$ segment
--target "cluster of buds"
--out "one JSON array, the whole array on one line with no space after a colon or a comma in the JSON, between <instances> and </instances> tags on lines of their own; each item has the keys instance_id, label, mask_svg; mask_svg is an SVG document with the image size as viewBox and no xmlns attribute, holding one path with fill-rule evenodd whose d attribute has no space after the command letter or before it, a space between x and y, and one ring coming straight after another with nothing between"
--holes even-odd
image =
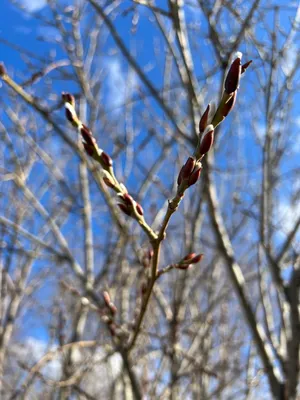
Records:
<instances>
[{"instance_id":1,"label":"cluster of buds","mask_svg":"<svg viewBox=\"0 0 300 400\"><path fill-rule=\"evenodd\" d=\"M177 264L175 266L176 269L186 270L189 269L192 264L194 264L198 263L203 259L204 255L202 254L198 254L198 255L194 253L191 253L187 255Z\"/></svg>"},{"instance_id":2,"label":"cluster of buds","mask_svg":"<svg viewBox=\"0 0 300 400\"><path fill-rule=\"evenodd\" d=\"M214 141L214 128L212 124L208 124L202 132L200 131L202 135L202 139L200 141L200 135L199 138L199 142L195 153L196 157L200 159L201 160L205 154L209 152L213 145Z\"/></svg>"},{"instance_id":3,"label":"cluster of buds","mask_svg":"<svg viewBox=\"0 0 300 400\"><path fill-rule=\"evenodd\" d=\"M179 173L177 181L178 187L180 187L184 190L189 187L195 184L198 180L200 176L202 168L202 166L201 162L194 157L189 157L186 162L181 169Z\"/></svg>"},{"instance_id":4,"label":"cluster of buds","mask_svg":"<svg viewBox=\"0 0 300 400\"><path fill-rule=\"evenodd\" d=\"M103 150L99 148L93 135L90 129L84 124L79 119L75 110L75 100L74 96L68 93L63 93L62 98L64 102L65 110L66 117L73 126L77 128L82 138L82 142L86 153L100 163L104 169L109 169L113 164L113 162L109 155L106 154Z\"/></svg>"},{"instance_id":5,"label":"cluster of buds","mask_svg":"<svg viewBox=\"0 0 300 400\"><path fill-rule=\"evenodd\" d=\"M241 65L241 53L238 53L236 58L232 63L226 76L224 87L224 92L218 108L213 117L212 116L212 112L210 104L209 104L201 117L199 124L199 141L195 153L195 157L197 160L201 160L205 154L209 152L213 145L214 141L214 130L217 125L221 123L233 108L236 100L237 91L239 87L240 76L244 73L251 63L251 61Z\"/></svg>"},{"instance_id":6,"label":"cluster of buds","mask_svg":"<svg viewBox=\"0 0 300 400\"><path fill-rule=\"evenodd\" d=\"M142 217L144 213L142 206L138 203L127 193L123 194L119 193L118 197L121 201L121 203L118 203L119 208L123 211L126 215L131 216L135 214L138 216Z\"/></svg>"}]
</instances>

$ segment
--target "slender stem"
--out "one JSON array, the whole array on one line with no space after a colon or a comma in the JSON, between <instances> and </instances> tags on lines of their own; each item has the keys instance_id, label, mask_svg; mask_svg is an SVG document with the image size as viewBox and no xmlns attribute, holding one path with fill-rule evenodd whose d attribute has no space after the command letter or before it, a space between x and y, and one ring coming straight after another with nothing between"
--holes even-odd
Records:
<instances>
[{"instance_id":1,"label":"slender stem","mask_svg":"<svg viewBox=\"0 0 300 400\"><path fill-rule=\"evenodd\" d=\"M128 351L130 351L134 346L139 335L141 326L143 322L147 309L151 296L155 283L160 274L158 269L160 257L160 251L162 242L166 235L166 230L171 217L178 207L181 200L182 200L183 196L177 193L175 197L170 201L160 230L156 238L152 241L153 253L151 276L145 295L143 296L141 308L135 327L133 335L128 345Z\"/></svg>"}]
</instances>

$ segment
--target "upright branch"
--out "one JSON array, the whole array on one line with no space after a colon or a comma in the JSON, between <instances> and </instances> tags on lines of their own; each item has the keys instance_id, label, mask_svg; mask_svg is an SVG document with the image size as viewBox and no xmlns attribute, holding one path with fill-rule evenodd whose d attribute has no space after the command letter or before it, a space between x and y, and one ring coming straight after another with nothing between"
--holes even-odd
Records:
<instances>
[{"instance_id":1,"label":"upright branch","mask_svg":"<svg viewBox=\"0 0 300 400\"><path fill-rule=\"evenodd\" d=\"M237 58L233 62L228 72L225 82L225 89L219 105L214 115L210 114L210 105L208 105L199 122L198 142L193 154L187 160L180 170L177 180L177 191L175 196L168 203L168 207L156 239L152 242L153 248L153 254L151 274L145 292L142 297L142 303L139 315L135 324L133 334L128 346L129 349L132 349L138 337L151 295L156 279L163 273L173 269L173 265L162 270L159 270L160 251L162 242L165 238L168 225L171 218L178 208L184 196L186 190L190 187L196 184L200 177L201 173L203 167L201 161L206 154L211 150L214 142L214 128L218 125L225 119L234 106L241 74L245 72L251 61L241 66L241 54L239 53ZM191 260L188 264L181 264L181 268L177 264L176 268L185 269L185 265L192 264ZM203 255L198 255L195 260L195 263L200 261Z\"/></svg>"},{"instance_id":2,"label":"upright branch","mask_svg":"<svg viewBox=\"0 0 300 400\"><path fill-rule=\"evenodd\" d=\"M116 192L120 203L118 203L119 208L127 215L135 219L148 236L151 241L155 240L157 236L146 222L144 216L144 212L142 206L129 195L125 185L119 182L114 174L113 161L109 155L99 148L95 139L90 129L84 124L80 120L75 110L75 100L74 96L68 93L63 93L62 96L64 103L66 117L73 126L78 129L78 131L82 138L82 143L86 153L102 166L102 177L105 184Z\"/></svg>"}]
</instances>

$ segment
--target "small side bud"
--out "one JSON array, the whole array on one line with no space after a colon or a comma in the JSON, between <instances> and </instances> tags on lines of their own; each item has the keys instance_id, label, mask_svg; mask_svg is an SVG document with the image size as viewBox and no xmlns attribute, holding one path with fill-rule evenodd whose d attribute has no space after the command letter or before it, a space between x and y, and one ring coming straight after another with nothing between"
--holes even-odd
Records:
<instances>
[{"instance_id":1,"label":"small side bud","mask_svg":"<svg viewBox=\"0 0 300 400\"><path fill-rule=\"evenodd\" d=\"M72 107L75 107L75 97L69 93L63 92L62 94L62 98L65 103L69 103Z\"/></svg>"},{"instance_id":2,"label":"small side bud","mask_svg":"<svg viewBox=\"0 0 300 400\"><path fill-rule=\"evenodd\" d=\"M71 124L75 127L79 126L79 121L77 117L76 112L74 108L75 100L72 100L75 98L69 94L62 94L63 98L65 101L65 113L66 117Z\"/></svg>"},{"instance_id":3,"label":"small side bud","mask_svg":"<svg viewBox=\"0 0 300 400\"><path fill-rule=\"evenodd\" d=\"M201 261L204 256L203 254L190 253L184 257L176 267L177 268L182 269L186 269L190 267L192 265L190 264L195 264Z\"/></svg>"},{"instance_id":4,"label":"small side bud","mask_svg":"<svg viewBox=\"0 0 300 400\"><path fill-rule=\"evenodd\" d=\"M188 182L188 186L191 186L195 184L198 180L200 176L202 168L201 163L199 164L201 165L196 166L193 172L190 176Z\"/></svg>"},{"instance_id":5,"label":"small side bud","mask_svg":"<svg viewBox=\"0 0 300 400\"><path fill-rule=\"evenodd\" d=\"M74 124L74 121L73 114L67 107L65 110L65 114L67 119L70 123Z\"/></svg>"},{"instance_id":6,"label":"small side bud","mask_svg":"<svg viewBox=\"0 0 300 400\"><path fill-rule=\"evenodd\" d=\"M190 264L194 264L198 263L203 259L204 255L205 254L199 254L197 255L190 260Z\"/></svg>"},{"instance_id":7,"label":"small side bud","mask_svg":"<svg viewBox=\"0 0 300 400\"><path fill-rule=\"evenodd\" d=\"M4 76L5 74L6 76L6 70L3 62L1 62L0 65L0 77Z\"/></svg>"},{"instance_id":8,"label":"small side bud","mask_svg":"<svg viewBox=\"0 0 300 400\"><path fill-rule=\"evenodd\" d=\"M199 150L200 154L204 155L204 154L208 153L212 146L214 141L214 130L212 125L208 125L213 129L211 129L206 133L201 142Z\"/></svg>"},{"instance_id":9,"label":"small side bud","mask_svg":"<svg viewBox=\"0 0 300 400\"><path fill-rule=\"evenodd\" d=\"M191 157L189 157L183 167L182 167L178 176L177 183L179 185L181 184L182 180L189 178L194 168L196 162L195 158Z\"/></svg>"},{"instance_id":10,"label":"small side bud","mask_svg":"<svg viewBox=\"0 0 300 400\"><path fill-rule=\"evenodd\" d=\"M122 200L123 199L127 206L132 207L133 207L135 202L134 201L132 197L133 196L131 196L127 193L123 194L125 195L121 195Z\"/></svg>"},{"instance_id":11,"label":"small side bud","mask_svg":"<svg viewBox=\"0 0 300 400\"><path fill-rule=\"evenodd\" d=\"M82 138L88 145L93 146L96 142L92 135L92 133L88 127L85 125L83 123L80 129L80 132L82 136Z\"/></svg>"},{"instance_id":12,"label":"small side bud","mask_svg":"<svg viewBox=\"0 0 300 400\"><path fill-rule=\"evenodd\" d=\"M184 263L191 260L192 259L196 256L196 253L190 253L184 257L181 262L182 263Z\"/></svg>"},{"instance_id":13,"label":"small side bud","mask_svg":"<svg viewBox=\"0 0 300 400\"><path fill-rule=\"evenodd\" d=\"M239 86L239 82L241 73L241 60L240 58L236 58L231 65L226 77L225 81L225 85L224 85L226 93L230 94L237 90Z\"/></svg>"},{"instance_id":14,"label":"small side bud","mask_svg":"<svg viewBox=\"0 0 300 400\"><path fill-rule=\"evenodd\" d=\"M199 125L199 129L200 133L203 133L207 125L208 121L209 114L210 110L210 104L208 104L208 105L200 120Z\"/></svg>"},{"instance_id":15,"label":"small side bud","mask_svg":"<svg viewBox=\"0 0 300 400\"><path fill-rule=\"evenodd\" d=\"M252 62L252 60L251 60L247 62L242 65L241 70L241 74L243 74L251 64Z\"/></svg>"},{"instance_id":16,"label":"small side bud","mask_svg":"<svg viewBox=\"0 0 300 400\"><path fill-rule=\"evenodd\" d=\"M112 166L113 164L113 162L110 156L104 152L102 152L100 157L101 157L102 162L108 167Z\"/></svg>"},{"instance_id":17,"label":"small side bud","mask_svg":"<svg viewBox=\"0 0 300 400\"><path fill-rule=\"evenodd\" d=\"M93 157L95 149L94 150L94 146L92 146L85 142L83 142L83 145L86 152L89 156Z\"/></svg>"},{"instance_id":18,"label":"small side bud","mask_svg":"<svg viewBox=\"0 0 300 400\"><path fill-rule=\"evenodd\" d=\"M138 203L136 203L136 211L137 211L139 215L143 216L144 214L144 212L142 206Z\"/></svg>"}]
</instances>

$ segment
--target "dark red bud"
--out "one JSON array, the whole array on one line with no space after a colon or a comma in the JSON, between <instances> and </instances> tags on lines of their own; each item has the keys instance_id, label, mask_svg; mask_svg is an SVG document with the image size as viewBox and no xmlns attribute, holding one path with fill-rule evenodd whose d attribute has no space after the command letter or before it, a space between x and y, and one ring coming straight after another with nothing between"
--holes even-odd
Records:
<instances>
[{"instance_id":1,"label":"dark red bud","mask_svg":"<svg viewBox=\"0 0 300 400\"><path fill-rule=\"evenodd\" d=\"M214 141L214 130L211 130L205 135L201 142L199 152L200 150L200 153L204 155L204 154L208 153L212 146Z\"/></svg>"},{"instance_id":2,"label":"dark red bud","mask_svg":"<svg viewBox=\"0 0 300 400\"><path fill-rule=\"evenodd\" d=\"M75 100L74 96L68 93L63 92L62 94L62 98L64 102L70 103L74 108L75 105Z\"/></svg>"},{"instance_id":3,"label":"dark red bud","mask_svg":"<svg viewBox=\"0 0 300 400\"><path fill-rule=\"evenodd\" d=\"M233 108L235 104L236 98L236 92L234 92L232 96L228 101L228 102L224 104L222 111L223 118L224 117L226 117Z\"/></svg>"},{"instance_id":4,"label":"dark red bud","mask_svg":"<svg viewBox=\"0 0 300 400\"><path fill-rule=\"evenodd\" d=\"M142 217L144 213L142 206L138 203L136 203L136 209L139 215L140 214Z\"/></svg>"},{"instance_id":5,"label":"dark red bud","mask_svg":"<svg viewBox=\"0 0 300 400\"><path fill-rule=\"evenodd\" d=\"M131 207L135 206L134 205L134 201L132 197L133 196L131 196L127 193L125 193L122 198L123 198L126 204L127 205Z\"/></svg>"},{"instance_id":6,"label":"dark red bud","mask_svg":"<svg viewBox=\"0 0 300 400\"><path fill-rule=\"evenodd\" d=\"M226 78L225 83L225 89L226 93L230 94L237 90L239 83L241 72L241 60L240 58L236 58L231 65Z\"/></svg>"},{"instance_id":7,"label":"dark red bud","mask_svg":"<svg viewBox=\"0 0 300 400\"><path fill-rule=\"evenodd\" d=\"M208 104L208 105L200 120L199 125L199 129L200 133L204 132L204 131L206 127L208 122L208 118L210 109L210 104Z\"/></svg>"},{"instance_id":8,"label":"dark red bud","mask_svg":"<svg viewBox=\"0 0 300 400\"><path fill-rule=\"evenodd\" d=\"M112 166L113 163L112 160L109 155L104 152L102 152L101 155L102 162L108 167Z\"/></svg>"},{"instance_id":9,"label":"dark red bud","mask_svg":"<svg viewBox=\"0 0 300 400\"><path fill-rule=\"evenodd\" d=\"M195 264L199 262L203 259L204 255L203 254L199 254L197 255L190 260L191 265L192 264Z\"/></svg>"},{"instance_id":10,"label":"dark red bud","mask_svg":"<svg viewBox=\"0 0 300 400\"><path fill-rule=\"evenodd\" d=\"M192 259L196 256L196 253L191 253L187 255L183 258L182 262L183 261L188 261Z\"/></svg>"},{"instance_id":11,"label":"dark red bud","mask_svg":"<svg viewBox=\"0 0 300 400\"><path fill-rule=\"evenodd\" d=\"M83 145L85 150L88 155L92 157L94 154L94 146L92 146L84 142L83 141Z\"/></svg>"},{"instance_id":12,"label":"dark red bud","mask_svg":"<svg viewBox=\"0 0 300 400\"><path fill-rule=\"evenodd\" d=\"M191 186L195 184L198 180L200 176L202 168L200 167L196 169L195 170L191 175L189 178L188 183L189 186Z\"/></svg>"},{"instance_id":13,"label":"dark red bud","mask_svg":"<svg viewBox=\"0 0 300 400\"><path fill-rule=\"evenodd\" d=\"M4 65L5 64L1 62L0 65L0 75L1 77L6 74L6 70Z\"/></svg>"},{"instance_id":14,"label":"dark red bud","mask_svg":"<svg viewBox=\"0 0 300 400\"><path fill-rule=\"evenodd\" d=\"M178 186L180 186L180 185L182 182L182 173L184 166L183 166L180 171L178 176L177 181Z\"/></svg>"},{"instance_id":15,"label":"dark red bud","mask_svg":"<svg viewBox=\"0 0 300 400\"><path fill-rule=\"evenodd\" d=\"M131 215L131 211L129 210L127 206L121 203L118 203L118 207L127 215L129 216Z\"/></svg>"},{"instance_id":16,"label":"dark red bud","mask_svg":"<svg viewBox=\"0 0 300 400\"><path fill-rule=\"evenodd\" d=\"M249 61L246 63L242 65L241 70L241 74L243 74L250 65L251 65L252 61L251 59L250 61Z\"/></svg>"},{"instance_id":17,"label":"dark red bud","mask_svg":"<svg viewBox=\"0 0 300 400\"><path fill-rule=\"evenodd\" d=\"M65 112L66 118L67 118L69 122L71 122L73 125L74 121L74 120L72 112L68 109L66 107Z\"/></svg>"},{"instance_id":18,"label":"dark red bud","mask_svg":"<svg viewBox=\"0 0 300 400\"><path fill-rule=\"evenodd\" d=\"M86 125L82 125L81 129L80 130L83 140L89 145L93 147L96 142L92 135L92 133Z\"/></svg>"},{"instance_id":19,"label":"dark red bud","mask_svg":"<svg viewBox=\"0 0 300 400\"><path fill-rule=\"evenodd\" d=\"M182 181L183 180L189 178L194 168L196 160L192 157L189 157L186 162L184 166L182 167L177 180L178 185L180 185Z\"/></svg>"}]
</instances>

